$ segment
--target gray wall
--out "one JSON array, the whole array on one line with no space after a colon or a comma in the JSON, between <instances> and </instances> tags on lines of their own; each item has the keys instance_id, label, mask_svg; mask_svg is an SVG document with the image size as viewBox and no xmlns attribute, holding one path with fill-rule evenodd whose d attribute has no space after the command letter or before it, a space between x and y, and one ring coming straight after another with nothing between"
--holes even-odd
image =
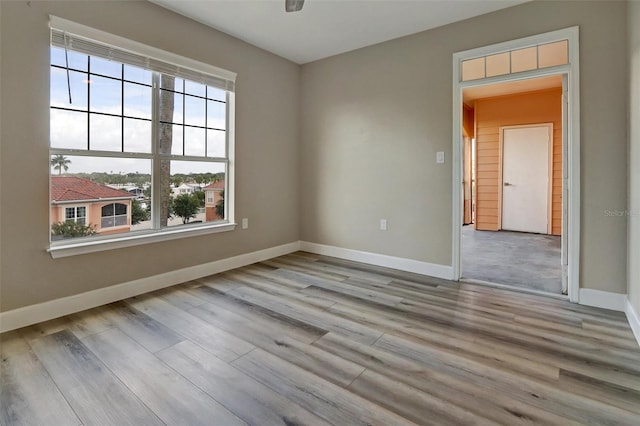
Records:
<instances>
[{"instance_id":1,"label":"gray wall","mask_svg":"<svg viewBox=\"0 0 640 426\"><path fill-rule=\"evenodd\" d=\"M629 89L628 93L629 101L629 191L628 209L629 213L628 220L628 297L636 312L640 314L640 184L640 2L633 1L628 3L628 30L629 68Z\"/></svg>"},{"instance_id":2,"label":"gray wall","mask_svg":"<svg viewBox=\"0 0 640 426\"><path fill-rule=\"evenodd\" d=\"M576 25L580 25L582 215L581 250L581 287L621 293L626 293L626 217L606 217L605 210L623 210L627 207L626 134L627 70L626 66L626 2L533 2L304 65L302 71L301 186L301 240L402 257L443 265L451 265L452 53ZM436 151L445 151L447 160L445 166L434 163ZM380 217L389 219L389 231L377 230Z\"/></svg>"},{"instance_id":3,"label":"gray wall","mask_svg":"<svg viewBox=\"0 0 640 426\"><path fill-rule=\"evenodd\" d=\"M0 1L1 79L1 197L0 311L4 311L79 293L299 240L298 131L300 68L295 64L147 2L58 2ZM236 217L250 218L250 229L172 241L53 260L47 253L49 226L48 222L49 60L48 14L54 15L233 71L238 73L236 114L237 180Z\"/></svg>"}]
</instances>

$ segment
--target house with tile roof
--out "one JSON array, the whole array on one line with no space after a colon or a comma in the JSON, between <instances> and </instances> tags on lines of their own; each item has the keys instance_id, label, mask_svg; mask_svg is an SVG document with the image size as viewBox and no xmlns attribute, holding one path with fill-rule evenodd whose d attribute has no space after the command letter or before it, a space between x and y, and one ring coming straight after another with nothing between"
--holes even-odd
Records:
<instances>
[{"instance_id":1,"label":"house with tile roof","mask_svg":"<svg viewBox=\"0 0 640 426\"><path fill-rule=\"evenodd\" d=\"M203 188L205 192L205 217L207 222L211 221L222 220L225 218L217 215L215 207L218 202L224 199L225 180L221 180L216 182L215 182L208 185Z\"/></svg>"},{"instance_id":2,"label":"house with tile roof","mask_svg":"<svg viewBox=\"0 0 640 426\"><path fill-rule=\"evenodd\" d=\"M84 178L67 176L51 176L51 209L50 220L52 225L56 223L71 221L85 225L93 225L98 235L105 235L131 231L131 203L135 195L127 191L117 189L96 183Z\"/></svg>"}]
</instances>

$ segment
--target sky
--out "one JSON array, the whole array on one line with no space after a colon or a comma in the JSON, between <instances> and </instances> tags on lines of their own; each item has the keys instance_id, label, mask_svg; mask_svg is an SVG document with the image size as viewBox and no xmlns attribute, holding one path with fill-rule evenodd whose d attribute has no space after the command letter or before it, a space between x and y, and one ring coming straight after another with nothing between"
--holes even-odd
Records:
<instances>
[{"instance_id":1,"label":"sky","mask_svg":"<svg viewBox=\"0 0 640 426\"><path fill-rule=\"evenodd\" d=\"M73 109L69 111L51 109L50 139L52 148L86 149L89 136L92 149L107 151L121 152L124 135L124 151L134 153L151 153L151 133L152 88L140 84L124 83L124 89L120 81L89 74L87 56L68 50L69 66L84 72L70 71L71 104L68 90L66 70L51 67L51 105ZM183 125L205 126L220 129L225 129L225 104L188 95L205 96L205 85L176 78L176 90L184 84L185 97L176 93L174 100L172 155L205 156L205 142L208 146L206 155L210 157L225 157L225 130L202 129L189 127ZM140 173L150 173L151 160L74 156L66 155L71 161L67 173L87 172ZM224 171L224 165L204 162L172 161L172 173L199 173ZM91 72L121 78L122 72L120 64L91 56ZM152 72L143 69L125 65L124 69L125 79L151 86ZM51 47L51 64L65 66L65 49ZM225 100L225 91L209 87L206 92L210 99ZM87 110L94 112L132 116L124 119L124 126L121 118L94 114L87 120ZM185 143L183 152L183 129Z\"/></svg>"}]
</instances>

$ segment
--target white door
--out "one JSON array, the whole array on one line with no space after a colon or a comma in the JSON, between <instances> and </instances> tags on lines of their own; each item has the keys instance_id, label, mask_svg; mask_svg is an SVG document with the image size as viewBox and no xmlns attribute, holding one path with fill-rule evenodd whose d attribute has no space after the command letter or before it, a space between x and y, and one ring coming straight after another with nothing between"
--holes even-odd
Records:
<instances>
[{"instance_id":1,"label":"white door","mask_svg":"<svg viewBox=\"0 0 640 426\"><path fill-rule=\"evenodd\" d=\"M550 125L543 126L511 128L503 128L502 206L502 229L506 230L547 234L549 219L549 197Z\"/></svg>"}]
</instances>

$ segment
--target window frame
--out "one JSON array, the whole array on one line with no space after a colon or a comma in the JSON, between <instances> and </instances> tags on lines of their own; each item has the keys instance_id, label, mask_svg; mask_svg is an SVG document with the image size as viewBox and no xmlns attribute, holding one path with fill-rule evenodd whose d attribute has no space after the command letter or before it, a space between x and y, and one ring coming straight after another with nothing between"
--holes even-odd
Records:
<instances>
[{"instance_id":1,"label":"window frame","mask_svg":"<svg viewBox=\"0 0 640 426\"><path fill-rule=\"evenodd\" d=\"M78 224L78 219L83 219L83 222L79 225L87 225L87 205L64 205L64 222L71 221ZM67 218L67 209L73 209L74 213L74 218ZM78 209L82 209L80 208L84 209L84 216L78 216Z\"/></svg>"},{"instance_id":2,"label":"window frame","mask_svg":"<svg viewBox=\"0 0 640 426\"><path fill-rule=\"evenodd\" d=\"M235 90L226 88L226 96L225 157L210 157L164 154L158 153L158 115L154 112L152 116L152 140L151 153L100 151L49 147L49 155L64 154L62 155L120 158L136 158L151 160L152 188L152 208L159 212L160 170L161 160L178 161L199 161L225 165L225 193L230 194L225 204L225 220L191 225L159 228L160 219L158 213L152 217L152 230L135 231L120 234L83 238L67 241L50 241L47 250L53 258L63 257L190 237L234 230L236 226L234 214L235 189ZM234 87L236 74L220 68L127 39L50 15L50 26L52 30L67 32L76 37L111 46L122 51L144 56L179 69L211 76L229 82ZM157 109L158 100L154 93L159 92L159 71L150 70L153 74L152 110ZM137 66L118 59L119 63ZM188 75L175 77L189 80ZM47 72L51 73L51 64Z\"/></svg>"}]
</instances>

